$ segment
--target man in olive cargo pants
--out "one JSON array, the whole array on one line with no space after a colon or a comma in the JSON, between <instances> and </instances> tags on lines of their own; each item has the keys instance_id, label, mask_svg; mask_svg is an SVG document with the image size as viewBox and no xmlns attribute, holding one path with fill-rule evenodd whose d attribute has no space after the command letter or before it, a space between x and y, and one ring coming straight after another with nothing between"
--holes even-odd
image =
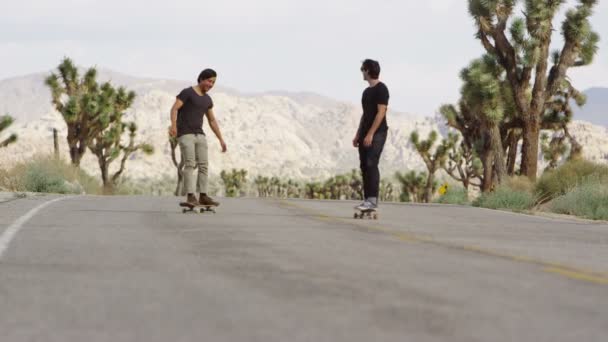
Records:
<instances>
[{"instance_id":1,"label":"man in olive cargo pants","mask_svg":"<svg viewBox=\"0 0 608 342\"><path fill-rule=\"evenodd\" d=\"M213 111L213 102L208 93L215 83L217 76L216 72L210 69L205 69L199 75L197 85L184 89L179 93L171 110L171 119L170 136L177 137L184 162L184 187L187 193L187 202L193 205L211 205L216 206L220 204L207 195L208 181L208 148L206 136L203 130L203 117L206 116L210 127L219 140L222 151L226 153L227 149ZM196 179L193 173L198 166L198 171ZM197 200L195 193L200 193Z\"/></svg>"}]
</instances>

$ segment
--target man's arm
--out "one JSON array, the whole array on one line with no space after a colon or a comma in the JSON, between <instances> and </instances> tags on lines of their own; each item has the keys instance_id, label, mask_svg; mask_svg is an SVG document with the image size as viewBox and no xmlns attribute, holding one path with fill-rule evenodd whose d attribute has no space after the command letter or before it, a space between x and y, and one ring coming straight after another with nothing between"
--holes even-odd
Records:
<instances>
[{"instance_id":1,"label":"man's arm","mask_svg":"<svg viewBox=\"0 0 608 342\"><path fill-rule=\"evenodd\" d=\"M179 109L185 104L179 99L176 99L175 103L174 104L171 109L170 115L171 121L171 126L169 132L170 135L174 137L177 135L177 117Z\"/></svg>"},{"instance_id":2,"label":"man's arm","mask_svg":"<svg viewBox=\"0 0 608 342\"><path fill-rule=\"evenodd\" d=\"M378 111L375 118L373 123L364 140L364 146L371 146L373 139L373 137L377 130L379 128L383 121L386 115L387 111L387 105L383 104L379 104L378 107Z\"/></svg>"},{"instance_id":3,"label":"man's arm","mask_svg":"<svg viewBox=\"0 0 608 342\"><path fill-rule=\"evenodd\" d=\"M218 139L220 143L222 148L222 152L226 152L227 151L227 147L224 141L218 124L216 119L212 108L210 108L207 112L207 118L210 126L212 130Z\"/></svg>"}]
</instances>

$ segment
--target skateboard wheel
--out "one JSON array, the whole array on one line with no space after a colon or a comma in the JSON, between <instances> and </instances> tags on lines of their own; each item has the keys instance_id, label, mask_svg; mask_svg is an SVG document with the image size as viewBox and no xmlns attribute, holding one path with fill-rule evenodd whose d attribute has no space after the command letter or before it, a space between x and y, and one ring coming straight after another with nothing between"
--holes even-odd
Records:
<instances>
[{"instance_id":1,"label":"skateboard wheel","mask_svg":"<svg viewBox=\"0 0 608 342\"><path fill-rule=\"evenodd\" d=\"M187 209L182 209L182 213L186 213L187 211Z\"/></svg>"}]
</instances>

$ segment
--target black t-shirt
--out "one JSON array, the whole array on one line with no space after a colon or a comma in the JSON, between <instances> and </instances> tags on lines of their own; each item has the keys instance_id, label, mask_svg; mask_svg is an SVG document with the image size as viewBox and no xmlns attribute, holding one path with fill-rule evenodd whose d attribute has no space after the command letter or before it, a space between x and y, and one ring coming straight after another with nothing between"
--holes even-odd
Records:
<instances>
[{"instance_id":1,"label":"black t-shirt","mask_svg":"<svg viewBox=\"0 0 608 342\"><path fill-rule=\"evenodd\" d=\"M359 131L359 138L363 139L372 126L378 112L378 105L388 105L389 97L389 91L387 87L384 83L381 82L374 86L366 88L363 93L362 98L363 115L360 122ZM388 130L386 115L377 131L378 132L383 132Z\"/></svg>"},{"instance_id":2,"label":"black t-shirt","mask_svg":"<svg viewBox=\"0 0 608 342\"><path fill-rule=\"evenodd\" d=\"M202 128L203 124L203 118L207 113L209 109L213 108L213 102L209 94L199 95L191 86L181 91L176 97L183 102L183 106L178 110L177 123L177 133L178 137L187 134L205 134Z\"/></svg>"}]
</instances>

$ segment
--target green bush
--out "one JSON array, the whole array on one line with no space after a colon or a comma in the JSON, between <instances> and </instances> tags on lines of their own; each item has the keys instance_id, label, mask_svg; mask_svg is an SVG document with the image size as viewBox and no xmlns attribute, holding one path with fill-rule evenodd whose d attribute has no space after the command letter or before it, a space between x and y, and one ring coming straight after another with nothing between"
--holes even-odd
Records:
<instances>
[{"instance_id":1,"label":"green bush","mask_svg":"<svg viewBox=\"0 0 608 342\"><path fill-rule=\"evenodd\" d=\"M546 171L538 181L535 190L538 196L544 200L549 200L564 195L590 177L597 177L598 180L608 182L608 166L598 164L584 160L577 160L568 162L556 169Z\"/></svg>"},{"instance_id":2,"label":"green bush","mask_svg":"<svg viewBox=\"0 0 608 342\"><path fill-rule=\"evenodd\" d=\"M551 211L556 213L567 214L597 220L608 220L608 185L597 177L593 177L584 181L569 192L555 199L551 204Z\"/></svg>"},{"instance_id":3,"label":"green bush","mask_svg":"<svg viewBox=\"0 0 608 342\"><path fill-rule=\"evenodd\" d=\"M436 203L445 204L468 205L469 203L468 194L466 190L462 187L453 187L448 190L444 195L442 195L435 201Z\"/></svg>"},{"instance_id":4,"label":"green bush","mask_svg":"<svg viewBox=\"0 0 608 342\"><path fill-rule=\"evenodd\" d=\"M57 159L51 156L36 156L32 160L15 165L12 169L4 171L0 174L0 186L11 191L17 191L38 192L45 193L78 194L82 193L97 194L100 188L99 182L93 177L87 174L83 171L62 160Z\"/></svg>"},{"instance_id":5,"label":"green bush","mask_svg":"<svg viewBox=\"0 0 608 342\"><path fill-rule=\"evenodd\" d=\"M483 194L473 202L473 205L477 207L481 207L493 209L506 209L516 211L522 211L531 209L535 205L536 201L535 197L530 192L512 189L505 185L499 187L493 192Z\"/></svg>"},{"instance_id":6,"label":"green bush","mask_svg":"<svg viewBox=\"0 0 608 342\"><path fill-rule=\"evenodd\" d=\"M39 165L33 165L26 169L23 181L24 191L46 193L59 193L63 194L70 193L70 190L64 179L58 175L49 172Z\"/></svg>"}]
</instances>

